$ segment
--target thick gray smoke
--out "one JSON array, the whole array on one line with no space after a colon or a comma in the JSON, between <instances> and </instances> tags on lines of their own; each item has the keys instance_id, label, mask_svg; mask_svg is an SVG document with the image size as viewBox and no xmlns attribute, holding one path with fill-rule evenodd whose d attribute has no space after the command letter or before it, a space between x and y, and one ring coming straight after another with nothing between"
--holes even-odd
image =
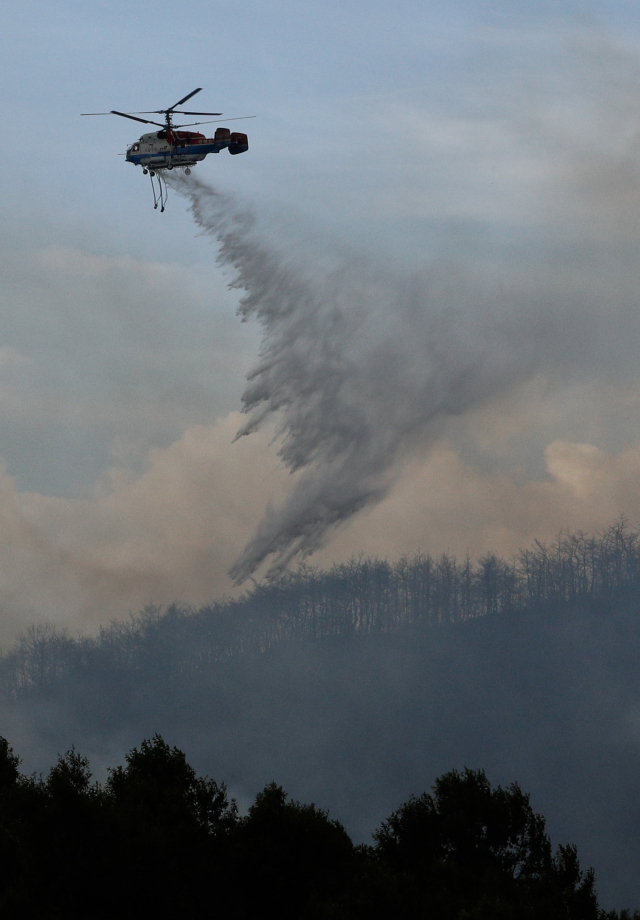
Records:
<instances>
[{"instance_id":1,"label":"thick gray smoke","mask_svg":"<svg viewBox=\"0 0 640 920\"><path fill-rule=\"evenodd\" d=\"M254 219L230 197L194 178L171 177L171 186L190 199L194 218L204 232L219 241L219 262L235 271L232 286L245 291L238 310L244 320L256 318L263 327L261 355L249 375L243 401L248 420L237 436L249 435L272 416L277 421L280 459L296 477L289 497L280 508L269 508L230 574L240 584L271 557L267 576L279 573L294 557L305 557L321 547L332 530L360 510L383 499L407 455L430 444L448 420L526 378L534 368L548 332L537 296L508 290L448 263L438 263L412 279L354 258L321 274L299 260L298 266L259 237Z\"/></svg>"}]
</instances>

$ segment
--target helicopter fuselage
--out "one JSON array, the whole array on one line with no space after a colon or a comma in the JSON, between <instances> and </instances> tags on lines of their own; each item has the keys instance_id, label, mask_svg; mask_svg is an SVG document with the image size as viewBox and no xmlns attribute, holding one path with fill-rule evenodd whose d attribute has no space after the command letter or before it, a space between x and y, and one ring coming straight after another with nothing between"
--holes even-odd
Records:
<instances>
[{"instance_id":1,"label":"helicopter fuselage","mask_svg":"<svg viewBox=\"0 0 640 920\"><path fill-rule=\"evenodd\" d=\"M171 170L175 167L182 167L187 176L191 173L190 167L205 158L209 153L217 153L226 148L232 155L248 151L248 139L246 134L221 127L216 128L214 138L206 138L203 134L181 130L187 127L214 123L209 121L199 121L178 125L173 124L173 117L210 116L221 116L222 112L199 112L189 111L179 108L203 89L198 87L168 109L129 113L117 111L95 113L81 113L85 115L103 115L112 114L148 125L154 125L161 129L142 135L139 140L129 146L125 155L126 161L142 167L144 173L150 176L154 200L154 207L164 211L168 191L166 177L162 175L164 170ZM164 127L160 122L139 117L148 114L163 115L165 123ZM242 118L252 118L256 116L242 116Z\"/></svg>"},{"instance_id":2,"label":"helicopter fuselage","mask_svg":"<svg viewBox=\"0 0 640 920\"><path fill-rule=\"evenodd\" d=\"M204 159L209 153L217 153L226 148L232 155L248 151L248 140L245 134L222 128L217 129L214 138L207 138L200 133L181 131L173 128L169 128L145 134L127 149L126 160L149 169L157 170L191 166Z\"/></svg>"}]
</instances>

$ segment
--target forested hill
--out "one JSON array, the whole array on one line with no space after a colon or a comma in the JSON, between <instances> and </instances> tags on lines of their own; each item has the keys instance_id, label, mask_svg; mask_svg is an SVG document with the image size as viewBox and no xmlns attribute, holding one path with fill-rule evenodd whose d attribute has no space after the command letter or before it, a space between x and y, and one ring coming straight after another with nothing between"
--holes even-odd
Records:
<instances>
[{"instance_id":1,"label":"forested hill","mask_svg":"<svg viewBox=\"0 0 640 920\"><path fill-rule=\"evenodd\" d=\"M595 865L601 902L606 908L640 906L640 536L621 522L599 536L563 535L551 546L536 545L508 562L491 556L476 562L419 556L392 564L364 558L322 573L306 567L271 584L257 586L243 598L194 610L177 606L147 610L129 620L111 624L93 638L74 638L52 629L32 629L1 661L0 734L13 740L29 770L46 770L57 755L74 745L90 757L98 775L135 744L157 732L184 751L198 771L226 779L240 803L249 803L263 786L276 778L295 798L328 808L356 840L367 840L371 829L409 797L430 787L437 776L453 769L484 769L498 783L517 781L531 792L533 807L546 815L553 839L576 842L584 866Z\"/></svg>"},{"instance_id":2,"label":"forested hill","mask_svg":"<svg viewBox=\"0 0 640 920\"><path fill-rule=\"evenodd\" d=\"M240 656L260 654L284 640L317 639L383 634L409 626L450 624L499 614L515 616L551 605L557 610L577 605L603 606L640 596L640 534L622 520L597 537L580 533L560 536L552 545L536 544L508 561L490 554L475 562L443 555L436 559L421 554L394 562L360 558L322 572L306 565L268 584L257 584L243 598L215 603L196 609L177 604L164 608L149 606L137 615L101 628L97 637L75 638L50 626L33 626L21 637L14 649L0 657L0 692L6 699L51 690L68 675L110 668L140 676L161 667L166 678L200 677L218 664Z\"/></svg>"}]
</instances>

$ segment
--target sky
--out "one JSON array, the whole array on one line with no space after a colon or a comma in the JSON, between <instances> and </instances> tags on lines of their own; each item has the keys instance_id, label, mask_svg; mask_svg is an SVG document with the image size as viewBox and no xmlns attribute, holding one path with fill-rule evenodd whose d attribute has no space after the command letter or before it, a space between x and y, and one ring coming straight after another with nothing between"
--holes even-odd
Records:
<instances>
[{"instance_id":1,"label":"sky","mask_svg":"<svg viewBox=\"0 0 640 920\"><path fill-rule=\"evenodd\" d=\"M566 529L601 530L623 513L635 526L640 518L640 378L636 361L640 342L640 15L633 3L380 2L158 3L153 9L117 2L27 2L3 10L0 68L5 130L0 219L0 644L38 620L87 631L149 603L201 603L238 591L233 576L260 578L273 562L295 564L302 551L322 567L362 553L396 558L404 553L509 554ZM201 85L197 108L256 118L233 124L250 135L247 154L211 156L193 170L199 181L221 192L219 216L251 213L250 245L288 286L286 293L297 326L273 314L277 288L245 272L258 303L239 317L238 259L217 259L216 226L194 220L188 189L172 188L166 213L154 212L148 179L120 156L139 133L136 124L114 116L81 118L81 112L136 111L166 107ZM318 529L312 501L337 482L345 488L338 511ZM355 407L367 421L366 438L338 442L335 427ZM248 421L242 408L263 413L247 437L233 438ZM338 316L334 339L317 324ZM246 377L264 384L260 401Z\"/></svg>"}]
</instances>

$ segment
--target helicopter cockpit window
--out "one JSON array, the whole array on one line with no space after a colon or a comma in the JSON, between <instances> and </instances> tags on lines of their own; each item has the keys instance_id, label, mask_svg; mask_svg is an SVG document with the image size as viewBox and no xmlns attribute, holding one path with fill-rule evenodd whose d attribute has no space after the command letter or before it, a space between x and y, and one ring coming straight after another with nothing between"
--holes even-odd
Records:
<instances>
[{"instance_id":1,"label":"helicopter cockpit window","mask_svg":"<svg viewBox=\"0 0 640 920\"><path fill-rule=\"evenodd\" d=\"M132 147L130 151L135 152L139 151L140 147L139 143L135 143Z\"/></svg>"}]
</instances>

